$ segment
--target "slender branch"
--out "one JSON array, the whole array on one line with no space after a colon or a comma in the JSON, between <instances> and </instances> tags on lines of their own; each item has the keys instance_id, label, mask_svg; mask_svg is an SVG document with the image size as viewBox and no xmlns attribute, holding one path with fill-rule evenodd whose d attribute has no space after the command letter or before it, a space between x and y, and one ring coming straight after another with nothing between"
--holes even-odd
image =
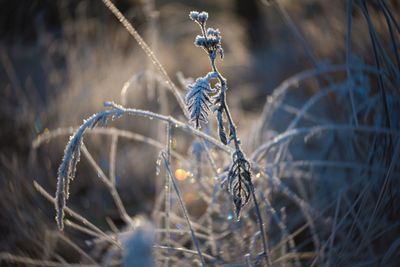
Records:
<instances>
[{"instance_id":1,"label":"slender branch","mask_svg":"<svg viewBox=\"0 0 400 267\"><path fill-rule=\"evenodd\" d=\"M114 202L119 212L120 216L128 226L133 224L131 217L128 214L123 203L115 186L115 183L106 176L101 168L93 158L90 153L86 148L84 144L82 146L82 150L89 162L96 171L101 180L106 186L109 190L111 195L112 195Z\"/></svg>"},{"instance_id":2,"label":"slender branch","mask_svg":"<svg viewBox=\"0 0 400 267\"><path fill-rule=\"evenodd\" d=\"M162 143L152 138L136 133L132 131L125 130L112 127L106 128L97 128L91 129L85 134L91 134L108 135L112 137L124 138L144 143L159 149L164 149L165 145ZM32 142L32 148L36 149L44 143L49 141L57 137L65 135L70 135L75 133L79 127L69 127L65 128L58 128L44 133L37 136ZM171 151L171 156L183 162L189 162L183 155L178 153L175 151Z\"/></svg>"},{"instance_id":3,"label":"slender branch","mask_svg":"<svg viewBox=\"0 0 400 267\"><path fill-rule=\"evenodd\" d=\"M195 234L195 232L193 228L186 208L183 202L183 200L181 196L182 195L181 193L175 177L172 173L171 169L170 168L170 163L168 160L167 155L164 154L166 153L162 153L162 156L164 160L165 167L170 177L173 186L177 196L187 223L189 227L192 236L192 240L195 246L201 261L203 267L207 266L206 265L204 258L202 254L198 240Z\"/></svg>"},{"instance_id":4,"label":"slender branch","mask_svg":"<svg viewBox=\"0 0 400 267\"><path fill-rule=\"evenodd\" d=\"M81 215L75 212L71 209L67 207L65 207L65 212L68 214L72 217L79 221L84 225L92 230L97 233L104 238L108 240L113 244L120 248L122 248L121 247L118 240L114 240L109 238L107 234L101 230L96 226ZM35 181L33 183L35 189L45 198L49 201L54 204L56 203L56 199L51 196L42 186Z\"/></svg>"},{"instance_id":5,"label":"slender branch","mask_svg":"<svg viewBox=\"0 0 400 267\"><path fill-rule=\"evenodd\" d=\"M166 230L165 237L165 244L170 245L171 238L170 231L170 224L171 202L171 194L170 190L171 184L171 180L170 176L168 172L166 172L165 177L165 226ZM167 135L165 149L166 147L166 156L169 163L171 160L171 138L172 140L171 132L171 127L170 123L168 123L166 129L166 137ZM167 267L169 263L169 257L166 257L165 264L163 265Z\"/></svg>"},{"instance_id":6,"label":"slender branch","mask_svg":"<svg viewBox=\"0 0 400 267\"><path fill-rule=\"evenodd\" d=\"M262 242L266 260L267 260L267 266L271 267L272 265L272 263L270 257L270 253L268 245L266 239L266 234L265 234L263 221L259 206L255 192L255 189L253 184L251 180L250 181L250 192L251 192L255 207L256 211L256 216L257 218L260 231L261 237Z\"/></svg>"}]
</instances>

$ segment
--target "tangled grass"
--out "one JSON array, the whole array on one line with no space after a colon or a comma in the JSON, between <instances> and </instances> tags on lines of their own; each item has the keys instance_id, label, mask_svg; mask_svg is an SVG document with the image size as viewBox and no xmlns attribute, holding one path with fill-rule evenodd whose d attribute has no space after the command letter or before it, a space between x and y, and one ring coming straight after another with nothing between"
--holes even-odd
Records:
<instances>
[{"instance_id":1,"label":"tangled grass","mask_svg":"<svg viewBox=\"0 0 400 267\"><path fill-rule=\"evenodd\" d=\"M215 61L217 53L223 54L219 30L205 28L205 12L189 14L200 26L203 35L197 37L195 43L206 51L210 59L212 72L189 85L187 93L173 83L159 60L133 27L109 0L102 0L134 38L152 61L158 73L149 73L150 79L166 83L159 89L171 92L187 121L179 120L172 116L135 108L128 108L112 102L105 103L106 109L91 116L80 127L59 129L42 134L33 143L34 148L61 135L71 135L58 171L57 195L53 197L36 182L35 189L57 207L57 224L60 229L71 228L89 237L87 243L94 251L88 253L62 235L71 248L80 254L80 263L75 266L186 266L190 265L211 266L398 266L400 255L399 165L400 63L397 40L400 35L400 27L388 3L382 0L376 2L388 28L388 45L384 43L373 24L366 1L347 1L346 59L344 64L319 64L298 28L279 1L273 3L306 51L315 68L297 74L283 81L268 98L263 110L247 136L240 141L226 101L226 80L216 68ZM116 172L118 141L125 138L142 142L161 151L156 163L158 178L165 177L165 182L157 184L156 197L150 218L129 214L120 195ZM69 182L75 177L80 153L95 171L100 181L109 191L124 225L120 228L108 220L109 228L99 227L67 206ZM363 14L370 36L374 64L370 65L354 57L351 45L353 9ZM144 117L160 125L162 140L153 139L131 131L110 127L96 127L126 115ZM111 139L109 175L105 172L83 143L83 135L105 135ZM54 261L35 260L4 254L0 258L4 261L46 266L63 266L67 263L56 257ZM172 143L179 131L183 131L192 144L192 152L184 156L172 147ZM291 99L301 92L309 93L310 89L315 89L313 94L299 105L292 104ZM195 206L202 212L192 213L184 193L196 194ZM217 131L206 125L209 110L216 112ZM192 184L183 188L180 181L189 178ZM124 97L128 89L128 84L121 90ZM218 80L217 86L211 83L212 78ZM251 197L255 201L245 206ZM209 42L207 36L216 39ZM228 138L225 129L229 129Z\"/></svg>"}]
</instances>

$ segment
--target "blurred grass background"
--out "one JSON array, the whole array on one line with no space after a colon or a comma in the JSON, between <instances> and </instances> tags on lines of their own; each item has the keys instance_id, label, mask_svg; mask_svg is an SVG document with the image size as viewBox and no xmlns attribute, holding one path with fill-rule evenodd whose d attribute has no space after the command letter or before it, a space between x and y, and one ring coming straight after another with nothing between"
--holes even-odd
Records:
<instances>
[{"instance_id":1,"label":"blurred grass background","mask_svg":"<svg viewBox=\"0 0 400 267\"><path fill-rule=\"evenodd\" d=\"M32 0L10 1L0 0L0 217L0 250L35 257L43 256L43 245L47 236L46 231L55 229L53 207L34 191L31 181L35 180L53 190L56 182L56 171L68 136L60 137L32 152L32 141L39 134L55 128L79 125L83 118L101 109L104 101L121 101L120 91L125 82L134 75L152 68L142 51L100 1L94 0L46 0ZM261 114L266 98L281 81L300 71L316 67L310 56L285 22L276 7L254 0L216 1L119 0L114 2L139 31L152 48L171 76L177 81L175 74L180 72L186 77L195 77L209 70L207 59L192 45L196 30L188 21L189 10L207 10L211 15L210 24L217 25L223 34L225 58L221 68L230 83L229 102L239 126L240 137L250 133L252 122ZM345 62L346 1L305 0L301 1L280 1L295 22L318 65ZM119 150L118 173L121 185L121 194L131 214L151 213L154 196L155 168L151 163L156 161L158 151L128 141ZM85 214L99 225L105 224L104 217L117 218L117 214L110 198L102 187L93 182L97 176L83 161L78 171L78 177L72 188L71 206ZM358 9L353 12L353 27L352 46L355 57L367 63L373 63L370 40L365 21ZM160 96L145 79L139 79L127 96L128 106L156 110L160 108ZM109 140L97 136L85 142L101 165L107 169ZM157 127L139 120L133 123L124 119L116 124L157 139ZM382 15L375 11L375 2L370 0L371 15L379 34L387 34ZM296 103L305 101L319 86L311 85L291 100ZM171 97L167 111L181 118ZM400 7L399 1L388 1L399 19ZM57 246L65 258L73 260L77 256ZM186 153L188 149L186 145L180 144L176 149ZM341 106L327 106L328 114ZM284 126L279 120L274 123L277 130ZM79 244L80 238L74 233Z\"/></svg>"}]
</instances>

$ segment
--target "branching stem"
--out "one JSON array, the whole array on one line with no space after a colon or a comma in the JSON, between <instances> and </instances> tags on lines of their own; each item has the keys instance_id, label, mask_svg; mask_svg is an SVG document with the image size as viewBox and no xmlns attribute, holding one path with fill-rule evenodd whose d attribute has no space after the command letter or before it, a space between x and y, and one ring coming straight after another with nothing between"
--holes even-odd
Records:
<instances>
[{"instance_id":1,"label":"branching stem","mask_svg":"<svg viewBox=\"0 0 400 267\"><path fill-rule=\"evenodd\" d=\"M229 124L230 140L233 140L235 148L235 153L244 155L241 149L240 145L240 141L237 135L237 129L235 124L233 120L226 100L227 82L226 80L219 71L216 66L215 59L216 61L216 50L202 47L208 54L213 72L215 73L220 85L219 96L218 94L219 105L217 109L220 112L225 112L228 124ZM264 229L264 225L256 195L254 186L251 180L251 174L247 181L254 204L257 219L261 236L265 258L266 258L267 266L273 266L269 256L269 250ZM207 44L209 41L206 34L205 23L198 23L201 29L201 31ZM242 184L243 183L239 182L239 196L241 197ZM239 174L239 178L242 180L240 172Z\"/></svg>"}]
</instances>

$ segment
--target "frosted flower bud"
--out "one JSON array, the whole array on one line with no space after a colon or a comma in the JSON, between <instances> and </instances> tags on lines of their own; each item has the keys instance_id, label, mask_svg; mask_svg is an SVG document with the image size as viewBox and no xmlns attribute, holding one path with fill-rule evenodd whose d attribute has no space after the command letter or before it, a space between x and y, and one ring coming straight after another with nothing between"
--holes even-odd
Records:
<instances>
[{"instance_id":1,"label":"frosted flower bud","mask_svg":"<svg viewBox=\"0 0 400 267\"><path fill-rule=\"evenodd\" d=\"M220 41L221 41L219 37L211 36L209 36L208 39L209 45L215 47L218 45L220 45Z\"/></svg>"},{"instance_id":2,"label":"frosted flower bud","mask_svg":"<svg viewBox=\"0 0 400 267\"><path fill-rule=\"evenodd\" d=\"M207 30L207 35L212 36L219 37L221 36L220 33L219 29L209 28Z\"/></svg>"},{"instance_id":3,"label":"frosted flower bud","mask_svg":"<svg viewBox=\"0 0 400 267\"><path fill-rule=\"evenodd\" d=\"M199 47L203 47L205 48L207 47L207 43L205 37L201 35L197 35L195 39L195 40L194 44Z\"/></svg>"},{"instance_id":4,"label":"frosted flower bud","mask_svg":"<svg viewBox=\"0 0 400 267\"><path fill-rule=\"evenodd\" d=\"M194 21L198 20L199 14L199 12L195 11L191 11L189 15L190 19Z\"/></svg>"},{"instance_id":5,"label":"frosted flower bud","mask_svg":"<svg viewBox=\"0 0 400 267\"><path fill-rule=\"evenodd\" d=\"M203 24L204 23L207 21L208 17L208 13L204 11L198 14L198 21Z\"/></svg>"}]
</instances>

